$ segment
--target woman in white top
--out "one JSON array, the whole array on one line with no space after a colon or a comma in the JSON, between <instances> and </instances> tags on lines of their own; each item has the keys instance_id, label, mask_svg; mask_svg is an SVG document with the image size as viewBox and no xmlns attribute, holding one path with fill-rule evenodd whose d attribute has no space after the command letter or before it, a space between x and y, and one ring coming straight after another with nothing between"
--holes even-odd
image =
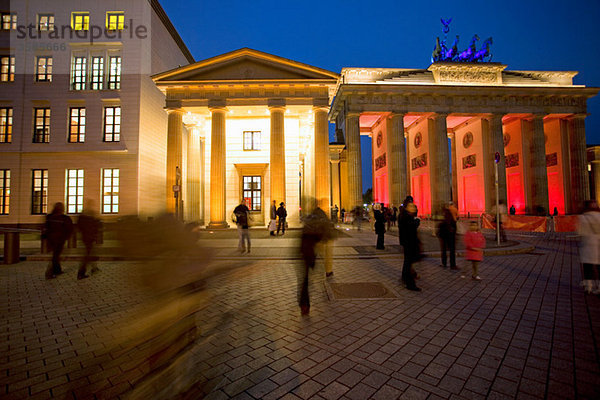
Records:
<instances>
[{"instance_id":1,"label":"woman in white top","mask_svg":"<svg viewBox=\"0 0 600 400\"><path fill-rule=\"evenodd\" d=\"M586 201L584 207L584 212L578 217L578 233L581 237L580 254L580 259L583 265L583 278L582 285L586 293L600 294L600 210L596 201Z\"/></svg>"}]
</instances>

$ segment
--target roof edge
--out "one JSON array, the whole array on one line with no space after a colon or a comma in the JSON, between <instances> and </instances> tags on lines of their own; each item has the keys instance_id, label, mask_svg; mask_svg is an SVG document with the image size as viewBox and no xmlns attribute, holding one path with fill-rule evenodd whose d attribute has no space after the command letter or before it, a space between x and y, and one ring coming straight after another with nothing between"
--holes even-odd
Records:
<instances>
[{"instance_id":1,"label":"roof edge","mask_svg":"<svg viewBox=\"0 0 600 400\"><path fill-rule=\"evenodd\" d=\"M152 8L164 25L190 64L196 62L193 56L187 47L166 13L161 5L158 0L147 0L151 3Z\"/></svg>"}]
</instances>

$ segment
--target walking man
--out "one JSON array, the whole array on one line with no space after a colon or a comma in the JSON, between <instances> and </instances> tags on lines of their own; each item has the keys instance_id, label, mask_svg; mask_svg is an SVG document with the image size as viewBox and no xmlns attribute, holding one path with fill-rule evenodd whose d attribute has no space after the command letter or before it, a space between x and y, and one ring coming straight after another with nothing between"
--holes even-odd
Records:
<instances>
[{"instance_id":1,"label":"walking man","mask_svg":"<svg viewBox=\"0 0 600 400\"><path fill-rule=\"evenodd\" d=\"M244 199L234 210L234 214L236 218L236 222L239 236L238 250L243 254L246 250L246 242L247 244L247 252L250 253L251 244L250 240L249 231L249 209L246 205Z\"/></svg>"},{"instance_id":2,"label":"walking man","mask_svg":"<svg viewBox=\"0 0 600 400\"><path fill-rule=\"evenodd\" d=\"M60 257L66 241L71 235L73 231L73 224L71 218L64 214L65 208L63 202L57 202L54 206L50 214L47 215L44 230L44 235L52 251L52 260L46 271L45 278L50 279L54 278L58 275L63 273L60 263Z\"/></svg>"}]
</instances>

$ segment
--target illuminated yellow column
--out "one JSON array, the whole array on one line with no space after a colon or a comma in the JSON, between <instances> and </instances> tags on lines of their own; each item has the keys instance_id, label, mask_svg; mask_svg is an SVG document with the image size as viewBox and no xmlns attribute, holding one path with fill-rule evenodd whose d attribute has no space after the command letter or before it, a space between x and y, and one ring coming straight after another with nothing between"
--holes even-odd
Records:
<instances>
[{"instance_id":1,"label":"illuminated yellow column","mask_svg":"<svg viewBox=\"0 0 600 400\"><path fill-rule=\"evenodd\" d=\"M328 111L328 107L314 107L314 143L315 165L315 196L317 201L317 205L328 215L330 215L330 179L329 156L329 143L328 120L327 115Z\"/></svg>"},{"instance_id":2,"label":"illuminated yellow column","mask_svg":"<svg viewBox=\"0 0 600 400\"><path fill-rule=\"evenodd\" d=\"M332 205L337 205L339 209L341 207L340 186L340 159L331 159L331 171Z\"/></svg>"},{"instance_id":3,"label":"illuminated yellow column","mask_svg":"<svg viewBox=\"0 0 600 400\"><path fill-rule=\"evenodd\" d=\"M545 114L534 114L533 119L533 134L531 146L532 158L532 166L531 170L532 174L532 187L533 209L533 214L537 213L537 208L542 207L546 213L549 211L549 205L548 186L546 162L545 140L543 119ZM585 137L583 144L585 147Z\"/></svg>"},{"instance_id":4,"label":"illuminated yellow column","mask_svg":"<svg viewBox=\"0 0 600 400\"><path fill-rule=\"evenodd\" d=\"M572 124L569 137L571 161L571 213L580 213L584 202L590 198L589 189L589 180L587 168L586 142L585 133L585 114L575 114L572 119Z\"/></svg>"},{"instance_id":5,"label":"illuminated yellow column","mask_svg":"<svg viewBox=\"0 0 600 400\"><path fill-rule=\"evenodd\" d=\"M183 110L179 109L168 109L168 116L167 149L166 194L167 192L166 211L173 214L177 211L175 193L180 205L181 196L181 192L176 192L177 186L181 187L180 176L178 178L178 173L182 166L182 145L183 123L182 118L183 114Z\"/></svg>"},{"instance_id":6,"label":"illuminated yellow column","mask_svg":"<svg viewBox=\"0 0 600 400\"><path fill-rule=\"evenodd\" d=\"M447 126L446 122L447 114L439 113L432 117L433 123L429 130L429 153L431 182L431 210L432 214L437 214L441 212L442 207L451 200L451 180L449 172L449 154L448 147Z\"/></svg>"},{"instance_id":7,"label":"illuminated yellow column","mask_svg":"<svg viewBox=\"0 0 600 400\"><path fill-rule=\"evenodd\" d=\"M346 149L340 153L340 195L341 199L340 200L341 204L339 205L340 209L343 208L347 211L350 211L349 199L348 190L348 165L346 157L347 155Z\"/></svg>"},{"instance_id":8,"label":"illuminated yellow column","mask_svg":"<svg viewBox=\"0 0 600 400\"><path fill-rule=\"evenodd\" d=\"M200 155L201 147L199 130L197 126L193 124L186 125L189 133L188 139L187 160L187 180L188 188L186 210L190 221L194 221L196 222L200 220L200 173L201 169L200 160Z\"/></svg>"},{"instance_id":9,"label":"illuminated yellow column","mask_svg":"<svg viewBox=\"0 0 600 400\"><path fill-rule=\"evenodd\" d=\"M350 209L362 205L362 172L361 159L360 136L360 125L359 121L360 113L347 113L345 122L346 132L347 165L348 185L348 194L349 200L348 204Z\"/></svg>"},{"instance_id":10,"label":"illuminated yellow column","mask_svg":"<svg viewBox=\"0 0 600 400\"><path fill-rule=\"evenodd\" d=\"M226 109L223 105L219 107L211 107L211 138L210 191L210 222L207 228L214 229L227 228L226 215Z\"/></svg>"},{"instance_id":11,"label":"illuminated yellow column","mask_svg":"<svg viewBox=\"0 0 600 400\"><path fill-rule=\"evenodd\" d=\"M399 206L408 193L406 183L406 176L407 172L406 167L406 150L404 136L404 113L393 113L389 115L390 123L390 128L387 135L388 157L389 164L388 167L389 203L393 206Z\"/></svg>"},{"instance_id":12,"label":"illuminated yellow column","mask_svg":"<svg viewBox=\"0 0 600 400\"><path fill-rule=\"evenodd\" d=\"M284 124L284 119L285 107L279 105L269 107L270 113L270 184L271 200L270 205L274 199L278 203L286 201L285 190L285 147Z\"/></svg>"}]
</instances>

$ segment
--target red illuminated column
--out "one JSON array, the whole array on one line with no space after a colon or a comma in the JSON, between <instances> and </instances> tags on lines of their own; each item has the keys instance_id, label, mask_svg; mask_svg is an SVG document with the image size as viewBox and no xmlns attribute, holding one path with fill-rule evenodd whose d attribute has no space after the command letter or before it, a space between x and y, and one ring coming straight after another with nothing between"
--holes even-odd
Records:
<instances>
[{"instance_id":1,"label":"red illuminated column","mask_svg":"<svg viewBox=\"0 0 600 400\"><path fill-rule=\"evenodd\" d=\"M229 228L226 219L226 108L223 106L215 106L210 108L211 114L211 153L210 176L210 222L208 226L211 229Z\"/></svg>"},{"instance_id":2,"label":"red illuminated column","mask_svg":"<svg viewBox=\"0 0 600 400\"><path fill-rule=\"evenodd\" d=\"M589 199L589 180L587 170L586 148L585 127L585 114L577 114L572 117L572 125L569 134L571 161L571 213L578 213L582 209L584 201Z\"/></svg>"},{"instance_id":3,"label":"red illuminated column","mask_svg":"<svg viewBox=\"0 0 600 400\"><path fill-rule=\"evenodd\" d=\"M456 137L455 133L453 132L449 134L451 143L452 180L452 200L455 206L458 207L458 179L457 160Z\"/></svg>"},{"instance_id":4,"label":"red illuminated column","mask_svg":"<svg viewBox=\"0 0 600 400\"><path fill-rule=\"evenodd\" d=\"M348 112L346 116L345 127L346 125L346 141L347 163L348 187L349 208L351 209L362 204L362 171L361 160L360 137L360 130L359 119L360 113L352 113Z\"/></svg>"},{"instance_id":5,"label":"red illuminated column","mask_svg":"<svg viewBox=\"0 0 600 400\"><path fill-rule=\"evenodd\" d=\"M485 209L489 212L495 207L496 201L495 176L495 154L499 152L500 158L498 165L498 188L499 200L501 200L506 204L507 198L506 175L506 169L504 149L503 133L502 114L493 114L485 117L482 121L483 125L483 135L482 139L483 145L484 190L485 192Z\"/></svg>"},{"instance_id":6,"label":"red illuminated column","mask_svg":"<svg viewBox=\"0 0 600 400\"><path fill-rule=\"evenodd\" d=\"M406 177L407 172L406 167L406 152L404 136L404 113L392 113L389 118L390 120L390 127L387 138L387 150L389 162L388 169L389 203L391 205L399 206L407 194Z\"/></svg>"},{"instance_id":7,"label":"red illuminated column","mask_svg":"<svg viewBox=\"0 0 600 400\"><path fill-rule=\"evenodd\" d=\"M443 113L438 113L433 116L433 129L429 129L429 146L430 174L431 178L430 182L431 190L431 211L433 215L441 212L442 207L451 200L451 179L449 171L449 156L447 130L447 124L446 122L447 114Z\"/></svg>"},{"instance_id":8,"label":"red illuminated column","mask_svg":"<svg viewBox=\"0 0 600 400\"><path fill-rule=\"evenodd\" d=\"M531 180L532 185L533 213L537 213L537 208L542 207L546 213L549 207L548 186L546 163L544 124L543 122L544 114L534 114L533 119L533 134L531 146L532 166L531 171L532 175ZM585 156L585 147L584 149ZM585 146L585 138L584 145Z\"/></svg>"}]
</instances>

